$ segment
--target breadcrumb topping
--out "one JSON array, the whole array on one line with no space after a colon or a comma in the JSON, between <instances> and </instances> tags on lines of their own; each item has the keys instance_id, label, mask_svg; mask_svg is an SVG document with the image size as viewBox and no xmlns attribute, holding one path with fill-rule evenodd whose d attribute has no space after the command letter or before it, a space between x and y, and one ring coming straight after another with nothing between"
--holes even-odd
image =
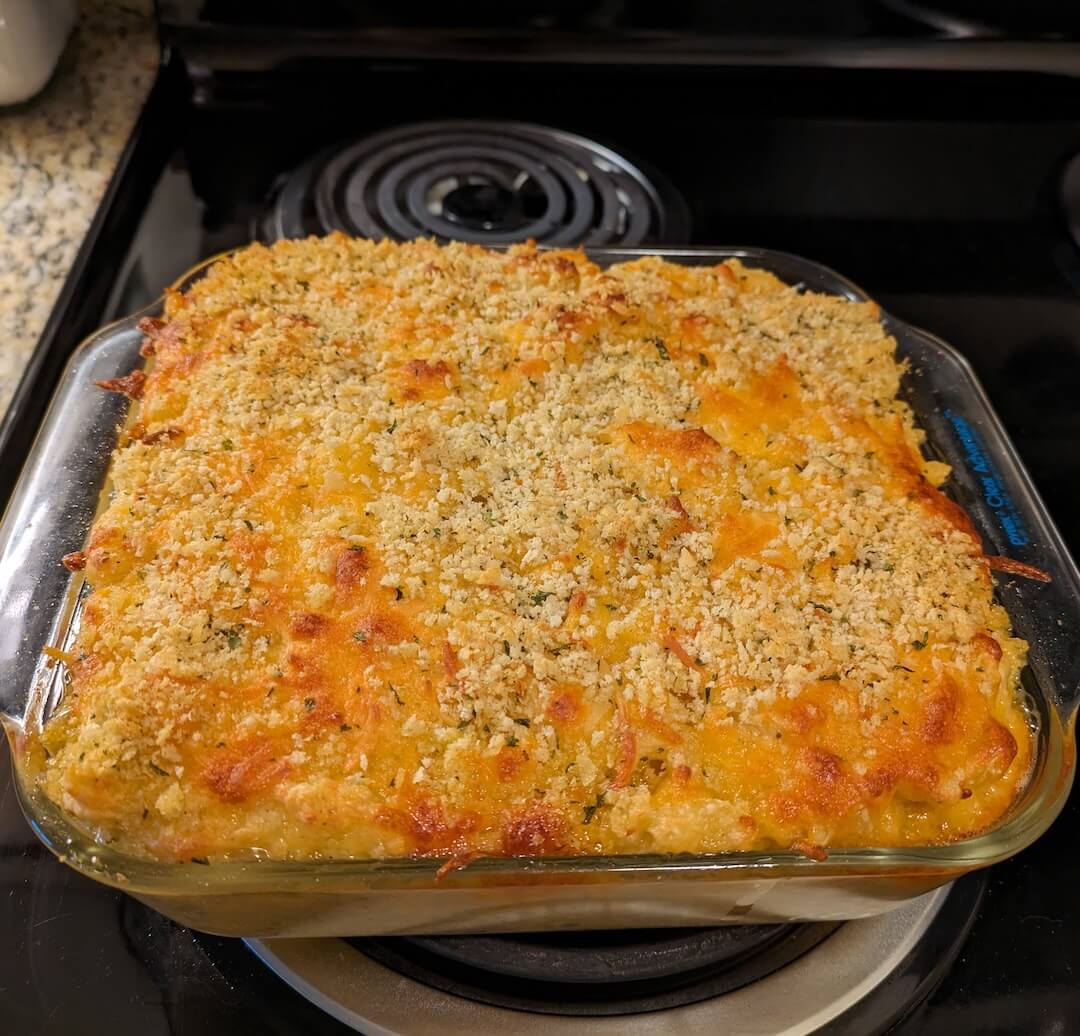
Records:
<instances>
[{"instance_id":1,"label":"breadcrumb topping","mask_svg":"<svg viewBox=\"0 0 1080 1036\"><path fill-rule=\"evenodd\" d=\"M104 386L142 397L113 457L110 498L78 560L91 584L66 699L44 732L46 792L107 839L161 859L266 854L277 857L664 852L935 843L991 825L1012 802L1031 765L1030 735L1016 690L1025 650L996 602L978 538L962 510L938 491L949 469L924 458L910 410L898 397L902 369L874 306L797 290L735 261L691 268L648 258L602 270L580 253L330 238L249 247L215 263L186 293L169 295L163 320L147 322L148 375Z\"/></svg>"}]
</instances>

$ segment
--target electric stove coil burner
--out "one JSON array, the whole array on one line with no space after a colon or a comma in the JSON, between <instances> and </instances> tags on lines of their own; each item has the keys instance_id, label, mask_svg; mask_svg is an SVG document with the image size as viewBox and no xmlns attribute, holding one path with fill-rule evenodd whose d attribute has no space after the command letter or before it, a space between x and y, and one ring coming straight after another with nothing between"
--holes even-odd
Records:
<instances>
[{"instance_id":1,"label":"electric stove coil burner","mask_svg":"<svg viewBox=\"0 0 1080 1036\"><path fill-rule=\"evenodd\" d=\"M266 230L269 237L297 237L334 230L373 239L431 237L495 245L532 239L551 245L634 245L649 241L681 242L690 234L686 203L657 175L647 176L638 166L594 141L555 129L520 123L482 122L434 122L401 127L363 138L343 148L317 156L286 179L279 191Z\"/></svg>"},{"instance_id":2,"label":"electric stove coil burner","mask_svg":"<svg viewBox=\"0 0 1080 1036\"><path fill-rule=\"evenodd\" d=\"M837 924L727 926L707 929L638 930L519 935L374 938L349 940L354 947L395 971L437 989L485 1004L547 1014L606 1016L644 1013L691 1004L744 987L802 956L838 928Z\"/></svg>"}]
</instances>

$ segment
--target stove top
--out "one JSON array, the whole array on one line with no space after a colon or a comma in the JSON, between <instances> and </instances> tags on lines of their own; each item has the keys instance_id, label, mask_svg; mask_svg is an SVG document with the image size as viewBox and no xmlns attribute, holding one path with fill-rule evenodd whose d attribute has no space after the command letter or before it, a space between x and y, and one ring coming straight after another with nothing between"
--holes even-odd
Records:
<instances>
[{"instance_id":1,"label":"stove top","mask_svg":"<svg viewBox=\"0 0 1080 1036\"><path fill-rule=\"evenodd\" d=\"M956 345L973 363L1073 550L1080 550L1080 453L1080 252L1069 228L1080 226L1080 84L1027 74L942 73L684 66L642 67L613 61L569 65L358 59L355 55L309 67L286 61L271 72L167 66L0 434L0 479L9 491L64 360L83 335L106 320L142 306L193 262L238 244L336 229L374 237L422 234L498 243L531 235L548 243L756 244L804 254L848 274L903 320L926 327ZM0 957L0 1020L19 1033L290 1033L506 1031L660 1032L674 1018L693 1031L1058 1033L1080 1016L1080 895L1071 872L1080 810L1076 795L1050 833L1019 857L877 920L844 924L540 936L241 942L187 931L120 893L92 884L47 856L20 815L0 748L0 929L9 941ZM914 21L958 5L880 4Z\"/></svg>"}]
</instances>

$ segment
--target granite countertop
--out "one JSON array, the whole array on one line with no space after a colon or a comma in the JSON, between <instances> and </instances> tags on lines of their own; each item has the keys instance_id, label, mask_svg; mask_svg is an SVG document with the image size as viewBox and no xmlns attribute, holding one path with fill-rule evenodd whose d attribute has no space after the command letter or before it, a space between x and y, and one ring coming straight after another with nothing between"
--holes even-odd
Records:
<instances>
[{"instance_id":1,"label":"granite countertop","mask_svg":"<svg viewBox=\"0 0 1080 1036\"><path fill-rule=\"evenodd\" d=\"M6 408L69 271L152 84L160 56L149 4L82 0L79 20L52 78L41 93L25 103L0 110L0 414Z\"/></svg>"}]
</instances>

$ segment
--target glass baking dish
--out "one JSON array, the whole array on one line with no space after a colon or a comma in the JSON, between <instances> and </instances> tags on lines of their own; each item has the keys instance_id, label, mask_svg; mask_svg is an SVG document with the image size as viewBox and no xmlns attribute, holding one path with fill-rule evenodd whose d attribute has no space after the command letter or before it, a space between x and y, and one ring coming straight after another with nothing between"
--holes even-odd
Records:
<instances>
[{"instance_id":1,"label":"glass baking dish","mask_svg":"<svg viewBox=\"0 0 1080 1036\"><path fill-rule=\"evenodd\" d=\"M998 592L1018 634L1031 644L1023 678L1038 748L1026 790L1001 822L978 837L927 848L834 850L820 862L792 852L533 858L483 858L440 876L440 860L418 859L160 863L126 854L95 840L91 833L35 789L30 734L44 722L63 691L64 669L41 653L44 646L65 647L77 623L82 581L59 565L60 556L81 547L98 506L126 400L93 387L93 381L123 375L140 363L138 318L160 311L160 303L99 331L80 346L68 365L0 527L0 710L9 737L21 804L38 837L64 861L85 875L128 892L185 925L220 934L269 937L551 930L849 919L880 913L965 873L1010 857L1036 839L1060 812L1073 782L1080 657L1074 646L1080 611L1080 576L968 363L945 342L883 314L882 318L909 367L902 390L927 434L927 449L954 467L947 489L967 510L992 554L1006 555L1050 572L1051 583L998 576ZM686 264L711 264L733 256L803 288L866 301L864 292L834 272L800 257L753 248L596 250L589 254L601 265L651 255ZM178 282L184 288L208 266L203 263Z\"/></svg>"}]
</instances>

